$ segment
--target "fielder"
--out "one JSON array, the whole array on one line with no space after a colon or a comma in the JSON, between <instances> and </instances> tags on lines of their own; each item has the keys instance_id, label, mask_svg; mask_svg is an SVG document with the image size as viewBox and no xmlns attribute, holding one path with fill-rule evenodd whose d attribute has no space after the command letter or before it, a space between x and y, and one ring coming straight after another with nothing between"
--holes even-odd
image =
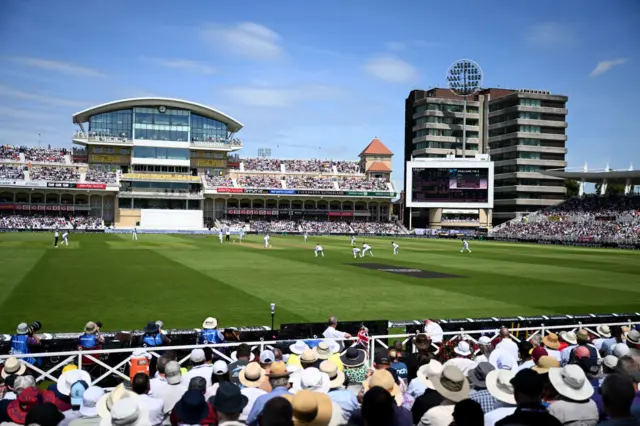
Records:
<instances>
[{"instance_id":1,"label":"fielder","mask_svg":"<svg viewBox=\"0 0 640 426\"><path fill-rule=\"evenodd\" d=\"M58 248L59 232L57 229L54 232L54 247L57 248Z\"/></svg>"},{"instance_id":2,"label":"fielder","mask_svg":"<svg viewBox=\"0 0 640 426\"><path fill-rule=\"evenodd\" d=\"M244 229L241 228L240 230L239 237L239 242L242 242L243 241L245 236Z\"/></svg>"},{"instance_id":3,"label":"fielder","mask_svg":"<svg viewBox=\"0 0 640 426\"><path fill-rule=\"evenodd\" d=\"M265 248L267 248L271 247L270 241L270 237L269 234L266 234L264 238Z\"/></svg>"},{"instance_id":4,"label":"fielder","mask_svg":"<svg viewBox=\"0 0 640 426\"><path fill-rule=\"evenodd\" d=\"M462 242L463 243L462 248L460 251L462 254L465 250L468 251L469 253L473 252L469 249L469 247L468 243L466 239L463 239Z\"/></svg>"},{"instance_id":5,"label":"fielder","mask_svg":"<svg viewBox=\"0 0 640 426\"><path fill-rule=\"evenodd\" d=\"M351 246L355 246L356 241L356 237L355 236L351 236Z\"/></svg>"},{"instance_id":6,"label":"fielder","mask_svg":"<svg viewBox=\"0 0 640 426\"><path fill-rule=\"evenodd\" d=\"M353 253L353 257L354 259L357 258L360 252L360 249L356 247L353 247L352 251Z\"/></svg>"},{"instance_id":7,"label":"fielder","mask_svg":"<svg viewBox=\"0 0 640 426\"><path fill-rule=\"evenodd\" d=\"M133 240L137 241L138 239L137 233L137 229L138 228L134 227L132 233L132 240Z\"/></svg>"},{"instance_id":8,"label":"fielder","mask_svg":"<svg viewBox=\"0 0 640 426\"><path fill-rule=\"evenodd\" d=\"M393 250L393 254L396 255L398 254L399 245L394 242L392 242Z\"/></svg>"},{"instance_id":9,"label":"fielder","mask_svg":"<svg viewBox=\"0 0 640 426\"><path fill-rule=\"evenodd\" d=\"M323 258L324 256L323 247L321 245L317 244L315 248L315 257L318 257L319 252Z\"/></svg>"},{"instance_id":10,"label":"fielder","mask_svg":"<svg viewBox=\"0 0 640 426\"><path fill-rule=\"evenodd\" d=\"M304 237L304 241L307 242L308 238L308 234L305 230Z\"/></svg>"},{"instance_id":11,"label":"fielder","mask_svg":"<svg viewBox=\"0 0 640 426\"><path fill-rule=\"evenodd\" d=\"M219 233L219 240L222 245L223 242L224 234L222 228L220 228Z\"/></svg>"},{"instance_id":12,"label":"fielder","mask_svg":"<svg viewBox=\"0 0 640 426\"><path fill-rule=\"evenodd\" d=\"M367 252L370 253L371 257L373 257L373 253L370 246L368 244L364 243L363 242L362 249L360 256L361 258L365 256Z\"/></svg>"},{"instance_id":13,"label":"fielder","mask_svg":"<svg viewBox=\"0 0 640 426\"><path fill-rule=\"evenodd\" d=\"M64 244L67 246L69 246L68 239L68 235L69 235L68 231L65 230L62 235L63 242L61 243Z\"/></svg>"}]
</instances>

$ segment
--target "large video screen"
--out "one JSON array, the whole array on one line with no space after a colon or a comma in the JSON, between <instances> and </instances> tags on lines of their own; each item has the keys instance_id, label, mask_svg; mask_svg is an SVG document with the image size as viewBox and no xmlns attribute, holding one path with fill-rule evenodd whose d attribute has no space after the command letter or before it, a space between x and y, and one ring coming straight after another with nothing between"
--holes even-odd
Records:
<instances>
[{"instance_id":1,"label":"large video screen","mask_svg":"<svg viewBox=\"0 0 640 426\"><path fill-rule=\"evenodd\" d=\"M485 168L412 168L412 203L485 203L489 202L489 170Z\"/></svg>"}]
</instances>

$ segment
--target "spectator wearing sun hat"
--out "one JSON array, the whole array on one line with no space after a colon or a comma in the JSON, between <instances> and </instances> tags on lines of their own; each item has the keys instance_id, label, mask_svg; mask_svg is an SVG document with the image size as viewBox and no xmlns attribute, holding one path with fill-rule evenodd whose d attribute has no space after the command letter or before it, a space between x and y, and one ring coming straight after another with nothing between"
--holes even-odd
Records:
<instances>
[{"instance_id":1,"label":"spectator wearing sun hat","mask_svg":"<svg viewBox=\"0 0 640 426\"><path fill-rule=\"evenodd\" d=\"M442 373L443 366L438 360L431 360L426 364L422 365L418 371L418 375L410 384L408 391L410 395L414 396L415 400L411 410L414 424L418 424L420 420L428 410L441 404L444 399L442 395L435 390L435 386L433 380ZM420 389L418 385L423 385ZM421 388L422 392L420 393Z\"/></svg>"},{"instance_id":2,"label":"spectator wearing sun hat","mask_svg":"<svg viewBox=\"0 0 640 426\"><path fill-rule=\"evenodd\" d=\"M547 351L548 355L555 357L559 361L561 361L561 354L559 350L560 346L559 336L555 333L549 333L543 337L542 342L543 346Z\"/></svg>"},{"instance_id":3,"label":"spectator wearing sun hat","mask_svg":"<svg viewBox=\"0 0 640 426\"><path fill-rule=\"evenodd\" d=\"M514 371L508 370L493 370L487 374L486 381L487 391L495 398L497 402L494 409L485 415L485 425L494 425L504 418L512 414L516 408L516 404L513 386L511 382L516 375Z\"/></svg>"},{"instance_id":4,"label":"spectator wearing sun hat","mask_svg":"<svg viewBox=\"0 0 640 426\"><path fill-rule=\"evenodd\" d=\"M423 416L420 421L419 425L440 426L449 426L453 420L453 412L456 403L460 401L468 398L470 389L469 382L460 370L455 365L450 365L444 367L440 375L432 379L435 389L443 398L441 404L428 410Z\"/></svg>"},{"instance_id":5,"label":"spectator wearing sun hat","mask_svg":"<svg viewBox=\"0 0 640 426\"><path fill-rule=\"evenodd\" d=\"M6 413L10 421L20 425L26 424L26 418L29 411L38 404L47 403L55 404L55 396L53 392L49 391L41 391L32 386L23 391L18 395L17 399L12 401L8 404Z\"/></svg>"},{"instance_id":6,"label":"spectator wearing sun hat","mask_svg":"<svg viewBox=\"0 0 640 426\"><path fill-rule=\"evenodd\" d=\"M104 394L104 390L102 388L93 386L86 389L82 396L82 401L80 405L79 416L72 420L69 424L69 426L83 426L96 425L100 420L97 407L98 402Z\"/></svg>"},{"instance_id":7,"label":"spectator wearing sun hat","mask_svg":"<svg viewBox=\"0 0 640 426\"><path fill-rule=\"evenodd\" d=\"M547 374L550 368L560 368L560 362L554 357L549 356L545 355L537 359L536 365L531 369L539 374Z\"/></svg>"},{"instance_id":8,"label":"spectator wearing sun hat","mask_svg":"<svg viewBox=\"0 0 640 426\"><path fill-rule=\"evenodd\" d=\"M100 349L104 343L104 337L100 333L99 327L94 321L88 321L85 326L83 334L79 337L78 342L78 350L89 350Z\"/></svg>"},{"instance_id":9,"label":"spectator wearing sun hat","mask_svg":"<svg viewBox=\"0 0 640 426\"><path fill-rule=\"evenodd\" d=\"M482 410L485 414L493 410L497 404L497 399L488 391L486 381L487 376L491 371L496 370L494 366L487 362L483 362L473 369L468 372L468 379L471 385L472 389L470 392L469 398L478 402L481 406Z\"/></svg>"},{"instance_id":10,"label":"spectator wearing sun hat","mask_svg":"<svg viewBox=\"0 0 640 426\"><path fill-rule=\"evenodd\" d=\"M66 422L65 417L57 408L53 403L46 402L37 404L29 410L25 420L25 425L51 426L64 425Z\"/></svg>"},{"instance_id":11,"label":"spectator wearing sun hat","mask_svg":"<svg viewBox=\"0 0 640 426\"><path fill-rule=\"evenodd\" d=\"M195 389L189 389L184 394L180 400L176 403L171 412L170 421L172 425L184 424L191 425L197 425L201 424L206 425L213 424L217 424L218 419L216 411L213 408L206 400L202 391Z\"/></svg>"},{"instance_id":12,"label":"spectator wearing sun hat","mask_svg":"<svg viewBox=\"0 0 640 426\"><path fill-rule=\"evenodd\" d=\"M248 401L240 417L240 421L246 421L251 411L256 400L260 397L268 393L260 387L267 381L267 377L264 371L257 362L252 362L239 372L239 376L240 390L243 395L247 397Z\"/></svg>"},{"instance_id":13,"label":"spectator wearing sun hat","mask_svg":"<svg viewBox=\"0 0 640 426\"><path fill-rule=\"evenodd\" d=\"M296 393L302 390L308 390L328 394L330 387L329 378L327 374L321 372L318 368L311 367L300 371L300 374L293 376L294 380L292 382L291 392Z\"/></svg>"},{"instance_id":14,"label":"spectator wearing sun hat","mask_svg":"<svg viewBox=\"0 0 640 426\"><path fill-rule=\"evenodd\" d=\"M288 394L282 396L291 403L293 410L293 421L294 425L336 426L346 424L340 407L331 400L328 395L321 393L302 390L294 395Z\"/></svg>"},{"instance_id":15,"label":"spectator wearing sun hat","mask_svg":"<svg viewBox=\"0 0 640 426\"><path fill-rule=\"evenodd\" d=\"M592 340L592 344L596 347L598 351L601 351L603 344L608 341L614 341L615 343L615 338L612 338L611 328L608 325L605 324L596 326L596 330L598 337Z\"/></svg>"},{"instance_id":16,"label":"spectator wearing sun hat","mask_svg":"<svg viewBox=\"0 0 640 426\"><path fill-rule=\"evenodd\" d=\"M468 342L461 340L453 350L457 357L450 359L444 363L444 367L451 365L456 366L466 377L468 371L476 367L476 363L471 359L473 353L470 346Z\"/></svg>"},{"instance_id":17,"label":"spectator wearing sun hat","mask_svg":"<svg viewBox=\"0 0 640 426\"><path fill-rule=\"evenodd\" d=\"M498 370L511 370L517 373L517 360L508 352L502 349L495 349L491 354L489 358L489 362Z\"/></svg>"},{"instance_id":18,"label":"spectator wearing sun hat","mask_svg":"<svg viewBox=\"0 0 640 426\"><path fill-rule=\"evenodd\" d=\"M474 360L476 364L483 362L488 362L488 358L493 350L494 349L491 340L488 336L481 336L478 340L478 347L481 353L477 355Z\"/></svg>"},{"instance_id":19,"label":"spectator wearing sun hat","mask_svg":"<svg viewBox=\"0 0 640 426\"><path fill-rule=\"evenodd\" d=\"M341 360L345 367L344 371L345 375L348 380L348 389L359 393L361 383L365 381L368 369L369 368L365 365L366 359L366 353L362 350L358 349L355 347L349 347L341 357Z\"/></svg>"},{"instance_id":20,"label":"spectator wearing sun hat","mask_svg":"<svg viewBox=\"0 0 640 426\"><path fill-rule=\"evenodd\" d=\"M212 317L207 317L203 322L202 326L203 330L199 334L198 344L215 344L224 343L225 339L223 334L217 329L218 325L217 319Z\"/></svg>"},{"instance_id":21,"label":"spectator wearing sun hat","mask_svg":"<svg viewBox=\"0 0 640 426\"><path fill-rule=\"evenodd\" d=\"M230 381L235 384L239 386L240 384L238 377L240 372L244 368L252 361L254 357L248 345L243 343L238 346L236 351L233 352L231 357L233 361L228 365L229 375Z\"/></svg>"},{"instance_id":22,"label":"spectator wearing sun hat","mask_svg":"<svg viewBox=\"0 0 640 426\"><path fill-rule=\"evenodd\" d=\"M307 349L309 349L308 345L302 340L297 340L295 343L290 345L289 349L291 353L287 361L287 365L294 365L302 368L300 361L300 357L303 352Z\"/></svg>"},{"instance_id":23,"label":"spectator wearing sun hat","mask_svg":"<svg viewBox=\"0 0 640 426\"><path fill-rule=\"evenodd\" d=\"M610 329L611 334L611 338L606 340L602 342L601 352L604 356L613 354L613 348L616 344L625 342L626 338L624 329L627 327L615 326L611 326Z\"/></svg>"},{"instance_id":24,"label":"spectator wearing sun hat","mask_svg":"<svg viewBox=\"0 0 640 426\"><path fill-rule=\"evenodd\" d=\"M263 410L264 406L270 399L288 394L289 390L289 378L290 374L287 370L286 366L283 361L278 361L271 364L271 368L268 376L272 391L257 398L247 419L247 424L251 426L257 425L258 418Z\"/></svg>"},{"instance_id":25,"label":"spectator wearing sun hat","mask_svg":"<svg viewBox=\"0 0 640 426\"><path fill-rule=\"evenodd\" d=\"M10 357L5 360L4 366L0 375L5 380L9 375L22 376L26 371L26 365L15 357Z\"/></svg>"},{"instance_id":26,"label":"spectator wearing sun hat","mask_svg":"<svg viewBox=\"0 0 640 426\"><path fill-rule=\"evenodd\" d=\"M578 422L585 425L595 425L599 419L599 415L597 405L591 398L594 392L593 386L589 383L583 369L576 365L569 364L561 368L553 368L549 370L549 378L551 383L560 396L558 400L551 404L548 411L563 424Z\"/></svg>"},{"instance_id":27,"label":"spectator wearing sun hat","mask_svg":"<svg viewBox=\"0 0 640 426\"><path fill-rule=\"evenodd\" d=\"M640 349L637 348L640 344L640 333L637 329L633 329L629 331L626 337L626 343L630 350L629 354L636 362L640 364Z\"/></svg>"},{"instance_id":28,"label":"spectator wearing sun hat","mask_svg":"<svg viewBox=\"0 0 640 426\"><path fill-rule=\"evenodd\" d=\"M327 340L319 342L317 346L313 349L319 361L329 360L332 362L342 371L344 370L344 366L340 358L340 345L336 342L328 338Z\"/></svg>"},{"instance_id":29,"label":"spectator wearing sun hat","mask_svg":"<svg viewBox=\"0 0 640 426\"><path fill-rule=\"evenodd\" d=\"M343 372L339 370L335 364L332 361L326 360L320 364L320 371L328 376L329 388L328 394L332 401L339 405L343 413L345 419L349 419L355 410L359 409L359 404L356 394L345 389L345 376Z\"/></svg>"},{"instance_id":30,"label":"spectator wearing sun hat","mask_svg":"<svg viewBox=\"0 0 640 426\"><path fill-rule=\"evenodd\" d=\"M218 415L218 426L241 426L245 424L238 421L244 409L248 403L248 398L242 394L239 388L231 383L227 382L221 385L212 404Z\"/></svg>"},{"instance_id":31,"label":"spectator wearing sun hat","mask_svg":"<svg viewBox=\"0 0 640 426\"><path fill-rule=\"evenodd\" d=\"M571 331L564 331L560 333L561 344L560 347L561 358L560 360L562 365L566 365L569 361L569 357L571 352L577 345L577 337L575 332Z\"/></svg>"},{"instance_id":32,"label":"spectator wearing sun hat","mask_svg":"<svg viewBox=\"0 0 640 426\"><path fill-rule=\"evenodd\" d=\"M577 346L572 349L569 353L568 363L571 363L575 361L575 351L579 348L585 348L588 352L589 356L590 364L593 367L597 366L598 358L600 357L599 352L595 346L589 343L589 335L586 329L580 329L576 334ZM564 357L564 351L563 354Z\"/></svg>"}]
</instances>

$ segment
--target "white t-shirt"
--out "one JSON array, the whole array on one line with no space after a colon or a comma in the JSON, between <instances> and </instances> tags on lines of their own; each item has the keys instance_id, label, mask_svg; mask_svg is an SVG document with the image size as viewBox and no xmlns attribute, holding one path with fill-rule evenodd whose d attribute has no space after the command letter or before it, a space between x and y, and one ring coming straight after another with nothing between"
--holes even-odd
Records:
<instances>
[{"instance_id":1,"label":"white t-shirt","mask_svg":"<svg viewBox=\"0 0 640 426\"><path fill-rule=\"evenodd\" d=\"M367 244L365 244L362 246L364 250L371 249L371 247Z\"/></svg>"},{"instance_id":2,"label":"white t-shirt","mask_svg":"<svg viewBox=\"0 0 640 426\"><path fill-rule=\"evenodd\" d=\"M166 382L162 383L164 384L159 384L152 388L152 394L154 398L161 399L163 402L163 409L164 413L170 412L188 389L188 388L185 384L170 385Z\"/></svg>"},{"instance_id":3,"label":"white t-shirt","mask_svg":"<svg viewBox=\"0 0 640 426\"><path fill-rule=\"evenodd\" d=\"M496 345L496 349L500 349L504 350L510 354L516 362L518 359L519 354L518 345L511 339L505 339L507 338L503 339Z\"/></svg>"},{"instance_id":4,"label":"white t-shirt","mask_svg":"<svg viewBox=\"0 0 640 426\"><path fill-rule=\"evenodd\" d=\"M426 324L424 328L424 332L429 335L433 343L437 344L443 342L443 330L441 326L435 322L431 321Z\"/></svg>"},{"instance_id":5,"label":"white t-shirt","mask_svg":"<svg viewBox=\"0 0 640 426\"><path fill-rule=\"evenodd\" d=\"M240 421L246 421L251 410L257 398L268 393L263 390L258 388L241 388L241 393L248 398L248 402L241 414L239 418Z\"/></svg>"},{"instance_id":6,"label":"white t-shirt","mask_svg":"<svg viewBox=\"0 0 640 426\"><path fill-rule=\"evenodd\" d=\"M150 422L153 425L159 425L163 423L164 417L164 404L162 400L157 398L152 397L148 395L140 395L140 403L147 408Z\"/></svg>"},{"instance_id":7,"label":"white t-shirt","mask_svg":"<svg viewBox=\"0 0 640 426\"><path fill-rule=\"evenodd\" d=\"M345 333L337 330L333 327L329 326L323 333L324 338L339 339L344 339L345 337Z\"/></svg>"},{"instance_id":8,"label":"white t-shirt","mask_svg":"<svg viewBox=\"0 0 640 426\"><path fill-rule=\"evenodd\" d=\"M323 250L322 246L318 245L317 245L315 249L317 251L323 251Z\"/></svg>"},{"instance_id":9,"label":"white t-shirt","mask_svg":"<svg viewBox=\"0 0 640 426\"><path fill-rule=\"evenodd\" d=\"M393 248L399 248L399 245L395 243L392 244Z\"/></svg>"},{"instance_id":10,"label":"white t-shirt","mask_svg":"<svg viewBox=\"0 0 640 426\"><path fill-rule=\"evenodd\" d=\"M190 381L193 377L201 377L205 379L207 384L207 388L211 387L212 385L211 377L213 373L213 366L209 364L203 364L205 365L196 366L187 372L182 378L182 383L188 386Z\"/></svg>"}]
</instances>

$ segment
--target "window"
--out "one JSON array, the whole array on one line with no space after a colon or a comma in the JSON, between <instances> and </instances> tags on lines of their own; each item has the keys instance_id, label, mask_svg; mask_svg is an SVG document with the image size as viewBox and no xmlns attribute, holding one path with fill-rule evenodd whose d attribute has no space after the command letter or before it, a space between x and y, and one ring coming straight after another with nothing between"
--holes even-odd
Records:
<instances>
[{"instance_id":1,"label":"window","mask_svg":"<svg viewBox=\"0 0 640 426\"><path fill-rule=\"evenodd\" d=\"M520 145L533 146L541 146L541 141L538 139L519 139Z\"/></svg>"},{"instance_id":2,"label":"window","mask_svg":"<svg viewBox=\"0 0 640 426\"><path fill-rule=\"evenodd\" d=\"M132 110L120 110L94 115L89 118L89 131L96 134L97 136L114 137L125 137L130 139L132 134Z\"/></svg>"},{"instance_id":3,"label":"window","mask_svg":"<svg viewBox=\"0 0 640 426\"><path fill-rule=\"evenodd\" d=\"M124 155L129 155L131 151L129 148L121 148L120 151L121 154Z\"/></svg>"},{"instance_id":4,"label":"window","mask_svg":"<svg viewBox=\"0 0 640 426\"><path fill-rule=\"evenodd\" d=\"M228 134L226 124L212 119L203 117L196 114L191 114L191 141L226 141Z\"/></svg>"},{"instance_id":5,"label":"window","mask_svg":"<svg viewBox=\"0 0 640 426\"><path fill-rule=\"evenodd\" d=\"M168 159L185 160L189 159L189 149L172 148L168 148L144 147L138 146L134 148L134 157L139 158L147 158Z\"/></svg>"},{"instance_id":6,"label":"window","mask_svg":"<svg viewBox=\"0 0 640 426\"><path fill-rule=\"evenodd\" d=\"M541 100L537 99L531 99L521 98L519 104L523 106L536 107L541 107Z\"/></svg>"},{"instance_id":7,"label":"window","mask_svg":"<svg viewBox=\"0 0 640 426\"><path fill-rule=\"evenodd\" d=\"M191 158L194 158L198 156L198 152L196 151L191 151L190 154Z\"/></svg>"},{"instance_id":8,"label":"window","mask_svg":"<svg viewBox=\"0 0 640 426\"><path fill-rule=\"evenodd\" d=\"M530 159L539 160L540 158L540 153L524 152L519 152L518 154L518 158L523 159Z\"/></svg>"},{"instance_id":9,"label":"window","mask_svg":"<svg viewBox=\"0 0 640 426\"><path fill-rule=\"evenodd\" d=\"M419 105L421 106L414 107L414 114L426 111L427 107L426 105Z\"/></svg>"},{"instance_id":10,"label":"window","mask_svg":"<svg viewBox=\"0 0 640 426\"><path fill-rule=\"evenodd\" d=\"M92 148L92 152L95 153L103 153L104 151L103 147L96 146Z\"/></svg>"},{"instance_id":11,"label":"window","mask_svg":"<svg viewBox=\"0 0 640 426\"><path fill-rule=\"evenodd\" d=\"M115 153L114 152L114 148L112 147L105 147L105 152L111 154Z\"/></svg>"},{"instance_id":12,"label":"window","mask_svg":"<svg viewBox=\"0 0 640 426\"><path fill-rule=\"evenodd\" d=\"M519 112L518 117L518 118L523 119L539 120L541 119L541 115L540 113L532 112Z\"/></svg>"},{"instance_id":13,"label":"window","mask_svg":"<svg viewBox=\"0 0 640 426\"><path fill-rule=\"evenodd\" d=\"M531 133L540 133L540 126L519 126L519 130L520 132Z\"/></svg>"},{"instance_id":14,"label":"window","mask_svg":"<svg viewBox=\"0 0 640 426\"><path fill-rule=\"evenodd\" d=\"M213 158L213 153L211 152L204 152L204 157L209 159Z\"/></svg>"},{"instance_id":15,"label":"window","mask_svg":"<svg viewBox=\"0 0 640 426\"><path fill-rule=\"evenodd\" d=\"M517 171L520 172L537 172L541 171L541 167L539 166L521 165L517 167Z\"/></svg>"},{"instance_id":16,"label":"window","mask_svg":"<svg viewBox=\"0 0 640 426\"><path fill-rule=\"evenodd\" d=\"M219 159L224 159L224 155L221 153L214 153L214 158Z\"/></svg>"}]
</instances>

